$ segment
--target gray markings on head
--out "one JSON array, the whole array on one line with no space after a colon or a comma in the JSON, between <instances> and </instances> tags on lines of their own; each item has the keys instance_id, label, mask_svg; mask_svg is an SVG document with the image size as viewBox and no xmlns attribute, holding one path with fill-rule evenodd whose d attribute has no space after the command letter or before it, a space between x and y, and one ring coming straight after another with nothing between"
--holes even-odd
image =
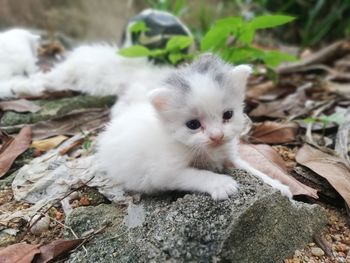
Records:
<instances>
[{"instance_id":1,"label":"gray markings on head","mask_svg":"<svg viewBox=\"0 0 350 263\"><path fill-rule=\"evenodd\" d=\"M190 89L190 85L189 83L184 77L181 73L182 72L178 72L171 74L165 81L165 83L171 86L179 88L184 91L188 91Z\"/></svg>"}]
</instances>

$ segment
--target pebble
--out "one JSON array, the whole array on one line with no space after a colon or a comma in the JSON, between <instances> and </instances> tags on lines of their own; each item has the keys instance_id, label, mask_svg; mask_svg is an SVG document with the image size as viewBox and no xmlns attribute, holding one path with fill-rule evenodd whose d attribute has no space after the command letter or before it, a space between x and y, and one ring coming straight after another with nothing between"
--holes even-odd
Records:
<instances>
[{"instance_id":1,"label":"pebble","mask_svg":"<svg viewBox=\"0 0 350 263\"><path fill-rule=\"evenodd\" d=\"M312 247L311 250L312 255L319 257L324 256L325 253L324 252L321 248L317 247Z\"/></svg>"},{"instance_id":2,"label":"pebble","mask_svg":"<svg viewBox=\"0 0 350 263\"><path fill-rule=\"evenodd\" d=\"M338 244L335 246L335 250L341 252L347 252L349 248L344 244L340 244L342 243Z\"/></svg>"},{"instance_id":3,"label":"pebble","mask_svg":"<svg viewBox=\"0 0 350 263\"><path fill-rule=\"evenodd\" d=\"M31 227L30 232L38 236L45 232L49 229L50 222L50 218L46 216L42 218ZM32 222L35 222L39 217L39 215L37 215L33 217Z\"/></svg>"},{"instance_id":4,"label":"pebble","mask_svg":"<svg viewBox=\"0 0 350 263\"><path fill-rule=\"evenodd\" d=\"M301 257L302 255L302 254L300 250L296 250L294 254L295 257Z\"/></svg>"}]
</instances>

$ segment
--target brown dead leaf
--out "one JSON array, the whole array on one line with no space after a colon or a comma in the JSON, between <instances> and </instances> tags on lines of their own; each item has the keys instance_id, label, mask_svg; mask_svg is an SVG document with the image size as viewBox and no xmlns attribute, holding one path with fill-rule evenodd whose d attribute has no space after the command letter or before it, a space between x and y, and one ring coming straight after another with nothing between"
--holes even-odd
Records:
<instances>
[{"instance_id":1,"label":"brown dead leaf","mask_svg":"<svg viewBox=\"0 0 350 263\"><path fill-rule=\"evenodd\" d=\"M32 128L34 140L39 140L59 135L74 135L82 131L86 131L95 130L102 126L109 121L109 116L110 110L105 108L87 108L89 109L73 110L70 114L60 117L49 120L43 121L38 122L34 124L25 124L25 126L29 126ZM7 130L14 131L24 126L23 124L19 125L5 127L2 127L3 130Z\"/></svg>"},{"instance_id":2,"label":"brown dead leaf","mask_svg":"<svg viewBox=\"0 0 350 263\"><path fill-rule=\"evenodd\" d=\"M14 139L3 151L0 155L0 177L1 177L6 174L7 171L11 168L12 164L18 156L28 149L30 145L32 138L32 132L30 127L24 127Z\"/></svg>"},{"instance_id":3,"label":"brown dead leaf","mask_svg":"<svg viewBox=\"0 0 350 263\"><path fill-rule=\"evenodd\" d=\"M1 143L0 154L4 151L13 140L13 138L11 137L5 132L1 130L0 131L0 139Z\"/></svg>"},{"instance_id":4,"label":"brown dead leaf","mask_svg":"<svg viewBox=\"0 0 350 263\"><path fill-rule=\"evenodd\" d=\"M289 122L291 123L281 123L275 122L267 121L260 124L253 129L251 133L250 138L253 142L261 143L276 144L285 143L295 141L298 130L299 127L297 123Z\"/></svg>"},{"instance_id":5,"label":"brown dead leaf","mask_svg":"<svg viewBox=\"0 0 350 263\"><path fill-rule=\"evenodd\" d=\"M34 141L33 142L31 146L32 147L40 151L45 152L52 149L56 147L68 138L68 137L63 135L59 135L57 136L42 140L38 140Z\"/></svg>"},{"instance_id":6,"label":"brown dead leaf","mask_svg":"<svg viewBox=\"0 0 350 263\"><path fill-rule=\"evenodd\" d=\"M42 121L37 123L32 126L33 134L33 138L38 139L42 139L58 135L74 135L81 132L83 130L87 130L95 129L99 127L108 122L109 118L109 109L96 109L92 108L90 109L86 109L73 111L72 113L63 117L58 118L47 121Z\"/></svg>"},{"instance_id":7,"label":"brown dead leaf","mask_svg":"<svg viewBox=\"0 0 350 263\"><path fill-rule=\"evenodd\" d=\"M76 239L74 240L58 240L54 241L51 243L40 247L40 256L36 257L33 263L45 263L58 258L59 257L67 253L81 244L84 240L85 239Z\"/></svg>"},{"instance_id":8,"label":"brown dead leaf","mask_svg":"<svg viewBox=\"0 0 350 263\"><path fill-rule=\"evenodd\" d=\"M33 259L36 254L40 253L40 251L38 248L39 245L34 245L23 243L18 243L9 246L1 250L0 251L0 262L3 263L31 263Z\"/></svg>"},{"instance_id":9,"label":"brown dead leaf","mask_svg":"<svg viewBox=\"0 0 350 263\"><path fill-rule=\"evenodd\" d=\"M28 100L24 99L18 99L20 100L1 101L0 104L0 108L2 111L6 111L25 112L29 112L33 113L37 112L41 110L41 107L34 103Z\"/></svg>"},{"instance_id":10,"label":"brown dead leaf","mask_svg":"<svg viewBox=\"0 0 350 263\"><path fill-rule=\"evenodd\" d=\"M305 106L306 98L305 89L298 89L294 94L289 95L283 99L265 103L260 103L258 107L249 113L250 116L255 117L260 117L262 116L274 118L282 118L289 117L292 115L298 116L305 112Z\"/></svg>"},{"instance_id":11,"label":"brown dead leaf","mask_svg":"<svg viewBox=\"0 0 350 263\"><path fill-rule=\"evenodd\" d=\"M249 86L249 88L246 93L247 98L248 97L257 99L264 94L271 90L275 87L275 83L272 81L265 81L267 82L260 83L256 85L252 86Z\"/></svg>"},{"instance_id":12,"label":"brown dead leaf","mask_svg":"<svg viewBox=\"0 0 350 263\"><path fill-rule=\"evenodd\" d=\"M268 145L264 144L257 144L257 145L241 143L240 146L240 150L239 150L241 158L251 164L254 168L258 170L288 186L293 194L294 195L306 195L318 199L317 190L303 184L292 177L288 174L287 169L283 160L273 148Z\"/></svg>"},{"instance_id":13,"label":"brown dead leaf","mask_svg":"<svg viewBox=\"0 0 350 263\"><path fill-rule=\"evenodd\" d=\"M350 168L346 166L342 159L338 157L330 155L312 147L306 144L297 152L296 158L297 162L307 167L315 172L327 180L336 190L344 199L349 206L350 204Z\"/></svg>"}]
</instances>

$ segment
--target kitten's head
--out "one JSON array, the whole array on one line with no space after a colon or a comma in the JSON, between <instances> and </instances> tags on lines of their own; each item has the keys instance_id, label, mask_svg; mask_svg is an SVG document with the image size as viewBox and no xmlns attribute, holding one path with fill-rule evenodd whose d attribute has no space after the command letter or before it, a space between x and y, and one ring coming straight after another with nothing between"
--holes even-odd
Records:
<instances>
[{"instance_id":1,"label":"kitten's head","mask_svg":"<svg viewBox=\"0 0 350 263\"><path fill-rule=\"evenodd\" d=\"M234 67L224 62L216 56L209 54L201 56L198 60L189 65L176 70L166 79L163 87L155 90L151 92L150 97L151 102L159 114L160 118L169 132L176 140L189 147L194 148L198 148L205 151L210 149L219 147L230 141L240 133L244 125L243 106L244 95L247 79L251 71L250 67L246 65L242 65Z\"/></svg>"}]
</instances>

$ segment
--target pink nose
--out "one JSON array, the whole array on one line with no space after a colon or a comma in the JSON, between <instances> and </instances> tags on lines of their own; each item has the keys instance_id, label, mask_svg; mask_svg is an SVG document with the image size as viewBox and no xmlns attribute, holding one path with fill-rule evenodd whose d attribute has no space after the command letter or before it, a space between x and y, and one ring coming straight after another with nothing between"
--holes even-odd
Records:
<instances>
[{"instance_id":1,"label":"pink nose","mask_svg":"<svg viewBox=\"0 0 350 263\"><path fill-rule=\"evenodd\" d=\"M225 135L221 132L213 134L212 134L209 136L210 140L217 143L217 142L221 142L223 140L224 136Z\"/></svg>"}]
</instances>

